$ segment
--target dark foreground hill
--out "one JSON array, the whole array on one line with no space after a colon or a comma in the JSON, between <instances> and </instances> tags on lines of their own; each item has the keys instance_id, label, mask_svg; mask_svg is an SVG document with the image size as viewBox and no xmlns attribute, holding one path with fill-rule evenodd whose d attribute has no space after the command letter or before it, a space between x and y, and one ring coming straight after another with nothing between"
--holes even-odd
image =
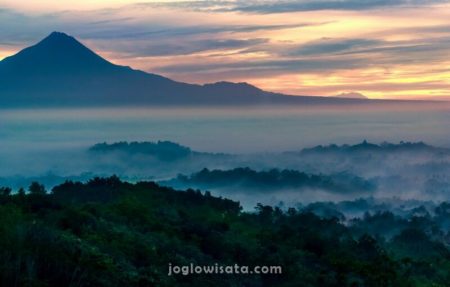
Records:
<instances>
[{"instance_id":1,"label":"dark foreground hill","mask_svg":"<svg viewBox=\"0 0 450 287\"><path fill-rule=\"evenodd\" d=\"M0 281L3 286L255 286L446 286L450 278L450 254L444 243L446 231L442 229L450 213L449 204L441 204L434 213L410 219L399 218L388 212L370 215L345 226L335 218L324 219L302 210L289 209L287 213L277 208L258 205L255 213L242 213L239 203L191 190L180 192L148 182L132 184L121 182L117 177L93 179L86 183L68 182L58 186L48 195L39 183L31 184L28 195L23 190L13 196L7 188L0 188ZM225 269L223 274L168 275L170 265L175 266L234 266L250 266L241 270L241 274L229 274L230 268ZM281 266L281 274L250 274L254 266ZM382 234L385 228L396 228L393 237L376 239L375 229Z\"/></svg>"},{"instance_id":2,"label":"dark foreground hill","mask_svg":"<svg viewBox=\"0 0 450 287\"><path fill-rule=\"evenodd\" d=\"M267 92L246 83L217 82L212 84L198 85L177 82L159 75L149 73L110 63L86 47L74 38L63 33L54 32L35 45L24 49L15 55L6 58L0 62L0 103L3 107L12 106L107 106L176 105L250 105L273 104L330 104L367 103L365 99L345 99L301 96L297 97L289 96Z\"/></svg>"}]
</instances>

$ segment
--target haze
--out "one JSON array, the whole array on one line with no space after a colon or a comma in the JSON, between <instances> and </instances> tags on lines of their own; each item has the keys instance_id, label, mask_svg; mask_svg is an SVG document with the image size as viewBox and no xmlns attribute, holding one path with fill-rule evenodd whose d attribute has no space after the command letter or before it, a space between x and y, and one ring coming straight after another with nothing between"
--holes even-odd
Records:
<instances>
[{"instance_id":1,"label":"haze","mask_svg":"<svg viewBox=\"0 0 450 287\"><path fill-rule=\"evenodd\" d=\"M409 141L414 142L423 141L438 147L449 147L450 107L443 104L382 107L384 106L363 106L272 108L185 108L111 109L86 108L82 109L0 109L0 184L18 187L27 185L30 180L37 179L50 187L61 182L67 176L84 181L95 175L107 176L113 174L132 181L145 179L158 180L169 180L180 174L190 175L204 168L225 170L240 167L250 167L257 171L273 169L292 169L308 173L342 177L341 173L358 176L377 185L375 191L362 189L358 192L339 192L300 188L274 187L268 192L261 188L261 195L244 187L235 186L210 189L216 194L239 200L250 210L258 202L274 205L282 201L289 206L319 200L334 201L373 196L384 199L399 195L404 199L446 200L449 164L448 157L410 153L396 153L386 158L370 157L363 161L358 153L335 158L325 153L312 157L297 156L283 153L317 145L338 144L355 144L366 140L372 143ZM234 156L224 157L206 156L178 161L161 161L149 156L108 154L97 158L87 152L89 147L99 142L140 141L156 141L169 140L187 146L198 152L227 153ZM177 184L178 188L186 188L191 186ZM427 191L432 187L433 193Z\"/></svg>"}]
</instances>

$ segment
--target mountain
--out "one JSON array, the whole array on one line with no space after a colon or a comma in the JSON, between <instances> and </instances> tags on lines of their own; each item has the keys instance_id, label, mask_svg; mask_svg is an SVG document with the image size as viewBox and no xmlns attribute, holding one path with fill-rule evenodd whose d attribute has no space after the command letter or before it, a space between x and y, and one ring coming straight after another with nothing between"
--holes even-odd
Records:
<instances>
[{"instance_id":1,"label":"mountain","mask_svg":"<svg viewBox=\"0 0 450 287\"><path fill-rule=\"evenodd\" d=\"M335 96L336 98L340 98L357 99L368 99L367 97L360 93L356 92L349 92L345 93L342 93Z\"/></svg>"},{"instance_id":2,"label":"mountain","mask_svg":"<svg viewBox=\"0 0 450 287\"><path fill-rule=\"evenodd\" d=\"M54 32L35 45L24 49L16 54L0 61L0 106L120 106L127 105L131 106L142 105L243 105L266 104L290 104L294 103L307 104L318 104L360 103L360 99L332 99L324 97L290 96L267 92L246 83L237 83L223 82L201 85L190 84L174 81L162 76L133 69L129 67L112 64L89 49L74 38L63 33Z\"/></svg>"}]
</instances>

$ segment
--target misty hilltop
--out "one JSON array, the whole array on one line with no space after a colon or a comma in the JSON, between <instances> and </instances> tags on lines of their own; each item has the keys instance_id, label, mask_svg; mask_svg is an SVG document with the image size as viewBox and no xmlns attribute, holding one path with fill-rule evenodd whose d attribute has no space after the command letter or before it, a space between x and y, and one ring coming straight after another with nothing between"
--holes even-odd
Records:
<instances>
[{"instance_id":1,"label":"misty hilltop","mask_svg":"<svg viewBox=\"0 0 450 287\"><path fill-rule=\"evenodd\" d=\"M301 150L301 154L328 153L340 153L344 154L353 153L369 153L373 154L398 153L427 153L439 155L445 154L449 154L450 150L446 148L436 147L427 144L423 142L405 142L401 141L399 144L394 143L384 142L380 144L370 143L365 140L362 142L357 144L351 145L346 144L342 145L331 144L326 146L321 145L310 148L306 148Z\"/></svg>"},{"instance_id":2,"label":"misty hilltop","mask_svg":"<svg viewBox=\"0 0 450 287\"><path fill-rule=\"evenodd\" d=\"M5 106L127 106L148 105L246 105L269 104L321 104L362 103L362 99L343 99L322 97L300 96L289 96L264 91L247 83L220 82L202 85L190 84L175 81L162 76L133 69L129 67L116 65L104 59L72 37L64 33L54 32L38 43L0 61L0 105Z\"/></svg>"},{"instance_id":3,"label":"misty hilltop","mask_svg":"<svg viewBox=\"0 0 450 287\"><path fill-rule=\"evenodd\" d=\"M88 149L90 151L97 154L109 154L114 152L119 153L123 153L127 156L134 155L147 155L156 157L157 159L169 161L183 159L196 153L189 148L169 141L159 141L155 143L151 142L120 142L111 144L103 143L96 144Z\"/></svg>"}]
</instances>

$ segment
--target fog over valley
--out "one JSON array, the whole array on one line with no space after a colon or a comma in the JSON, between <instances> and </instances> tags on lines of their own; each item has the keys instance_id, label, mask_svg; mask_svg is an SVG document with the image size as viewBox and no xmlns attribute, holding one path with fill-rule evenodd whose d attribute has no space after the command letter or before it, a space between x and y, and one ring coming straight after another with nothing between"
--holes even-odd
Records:
<instances>
[{"instance_id":1,"label":"fog over valley","mask_svg":"<svg viewBox=\"0 0 450 287\"><path fill-rule=\"evenodd\" d=\"M420 107L409 106L378 109L371 107L334 107L233 109L228 108L192 109L161 108L143 109L45 109L38 110L12 109L0 110L0 130L1 140L0 184L17 188L28 186L31 181L40 181L50 188L68 179L85 181L94 176L109 176L115 174L127 181L151 180L180 189L192 188L210 191L214 194L239 200L249 211L258 203L291 206L319 201L332 201L336 202L361 198L431 200L437 202L448 200L449 194L450 157L448 140L450 117L446 105Z\"/></svg>"}]
</instances>

